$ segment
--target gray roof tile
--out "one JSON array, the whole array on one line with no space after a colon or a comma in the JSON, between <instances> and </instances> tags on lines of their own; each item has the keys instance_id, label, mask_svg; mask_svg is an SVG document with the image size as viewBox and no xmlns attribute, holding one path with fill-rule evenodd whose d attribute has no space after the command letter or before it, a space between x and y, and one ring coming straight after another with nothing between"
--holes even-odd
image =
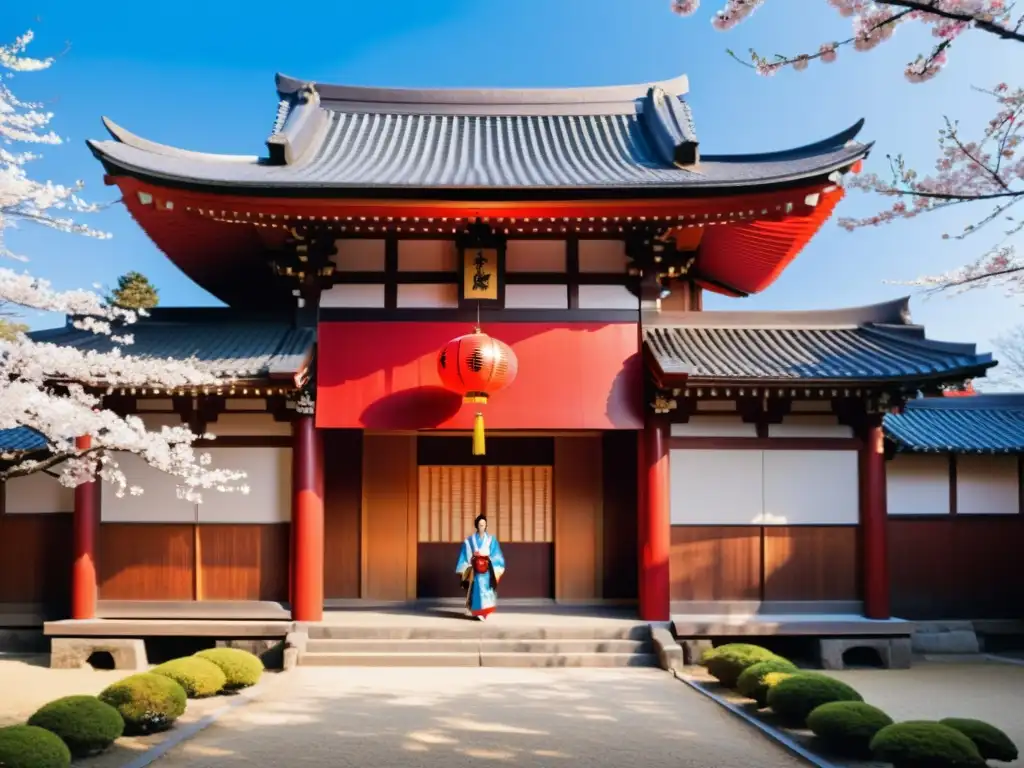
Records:
<instances>
[{"instance_id":1,"label":"gray roof tile","mask_svg":"<svg viewBox=\"0 0 1024 768\"><path fill-rule=\"evenodd\" d=\"M560 188L604 189L637 188L677 190L761 186L820 176L849 167L870 149L853 141L863 123L815 144L780 152L752 155L704 155L697 164L681 167L676 163L696 153L697 139L690 110L683 98L685 80L650 86L592 89L468 91L380 89L322 85L311 86L286 78L279 78L279 110L268 145L270 158L224 156L185 151L148 141L106 121L114 140L90 142L92 150L110 170L213 186L242 187L279 187L305 190L386 188L503 189Z\"/></svg>"},{"instance_id":2,"label":"gray roof tile","mask_svg":"<svg viewBox=\"0 0 1024 768\"><path fill-rule=\"evenodd\" d=\"M906 298L896 302L855 309L814 312L747 313L739 312L698 312L653 314L645 317L643 333L646 348L660 377L687 376L687 381L834 382L923 381L979 375L994 364L990 355L977 355L974 345L941 343L925 339L923 328L910 324Z\"/></svg>"},{"instance_id":3,"label":"gray roof tile","mask_svg":"<svg viewBox=\"0 0 1024 768\"><path fill-rule=\"evenodd\" d=\"M970 453L988 454L1001 453L1024 454L1024 394L1013 393L941 398L923 398L909 402L902 414L887 414L883 423L887 437L895 443L898 450L907 452Z\"/></svg>"},{"instance_id":4,"label":"gray roof tile","mask_svg":"<svg viewBox=\"0 0 1024 768\"><path fill-rule=\"evenodd\" d=\"M188 310L153 310L152 316L127 327L124 332L134 337L134 344L122 347L123 353L144 358L183 360L194 359L199 367L221 376L239 379L260 379L290 376L301 370L310 361L316 333L314 328L297 328L285 321L248 320L229 310L205 311L203 319L190 319ZM109 337L79 330L68 324L63 327L32 333L32 337L37 341L73 346L82 350L110 351L115 345Z\"/></svg>"}]
</instances>

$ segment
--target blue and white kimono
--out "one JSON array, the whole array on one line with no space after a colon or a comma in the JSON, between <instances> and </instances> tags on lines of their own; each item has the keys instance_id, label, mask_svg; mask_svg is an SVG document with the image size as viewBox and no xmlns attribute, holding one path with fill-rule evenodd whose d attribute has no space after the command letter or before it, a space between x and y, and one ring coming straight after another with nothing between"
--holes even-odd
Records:
<instances>
[{"instance_id":1,"label":"blue and white kimono","mask_svg":"<svg viewBox=\"0 0 1024 768\"><path fill-rule=\"evenodd\" d=\"M467 591L466 606L473 616L483 618L495 610L497 599L496 588L505 570L505 562L498 540L490 534L473 533L463 543L456 569Z\"/></svg>"}]
</instances>

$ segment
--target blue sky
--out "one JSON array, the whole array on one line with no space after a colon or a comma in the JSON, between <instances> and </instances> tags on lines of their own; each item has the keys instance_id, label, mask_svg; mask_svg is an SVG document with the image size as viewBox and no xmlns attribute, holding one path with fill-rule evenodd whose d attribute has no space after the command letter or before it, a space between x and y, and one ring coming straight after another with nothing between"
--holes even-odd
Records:
<instances>
[{"instance_id":1,"label":"blue sky","mask_svg":"<svg viewBox=\"0 0 1024 768\"><path fill-rule=\"evenodd\" d=\"M903 152L923 171L934 158L935 132L944 114L959 118L966 128L983 124L989 107L969 86L995 84L1024 63L1021 47L976 34L955 44L947 71L929 84L911 85L901 76L905 63L930 43L926 29L901 29L893 41L866 55L843 49L837 63L762 79L728 58L725 51L799 52L848 35L849 27L823 0L773 0L729 34L715 32L708 21L721 0L706 0L699 15L684 20L669 13L668 0L431 0L427 2L265 2L261 0L130 4L126 9L64 0L37 0L6 8L0 20L0 35L6 40L30 27L36 32L35 55L63 53L52 70L18 77L12 84L20 97L43 100L56 113L54 128L69 141L33 165L34 174L62 182L84 179L90 200L112 200L117 189L103 186L101 168L83 144L86 138L106 138L99 119L103 114L146 138L201 151L260 154L276 110L273 75L279 71L312 81L391 86L581 86L655 81L687 73L702 152L741 152L780 149L820 139L866 117L865 138L878 142L867 168L884 171L887 153ZM713 297L706 302L709 309L809 309L873 303L909 293L910 289L883 283L950 269L966 261L991 242L984 233L961 242L939 238L971 221L967 210L849 233L830 222L772 287L759 296L741 300ZM208 305L218 303L181 274L147 239L120 205L88 218L115 237L101 242L29 227L10 234L10 245L31 257L30 270L64 288L113 284L120 273L137 268L156 282L164 305ZM912 307L915 320L927 324L930 338L977 342L983 347L1020 321L1020 299L989 289L950 299L915 297ZM865 215L876 211L882 200L852 192L840 206L840 215ZM53 323L52 316L27 318L35 328Z\"/></svg>"}]
</instances>

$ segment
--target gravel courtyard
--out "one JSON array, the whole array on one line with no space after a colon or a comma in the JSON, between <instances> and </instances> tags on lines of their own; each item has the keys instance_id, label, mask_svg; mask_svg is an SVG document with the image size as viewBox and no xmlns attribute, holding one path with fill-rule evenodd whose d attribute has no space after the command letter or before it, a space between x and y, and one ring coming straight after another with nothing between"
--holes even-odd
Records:
<instances>
[{"instance_id":1,"label":"gravel courtyard","mask_svg":"<svg viewBox=\"0 0 1024 768\"><path fill-rule=\"evenodd\" d=\"M192 739L176 747L154 764L158 768L230 768L234 766L318 766L371 768L403 765L451 767L489 764L626 768L633 766L670 765L685 768L790 768L802 763L663 671L646 669L506 669L299 668L279 681L256 702L234 710Z\"/></svg>"}]
</instances>

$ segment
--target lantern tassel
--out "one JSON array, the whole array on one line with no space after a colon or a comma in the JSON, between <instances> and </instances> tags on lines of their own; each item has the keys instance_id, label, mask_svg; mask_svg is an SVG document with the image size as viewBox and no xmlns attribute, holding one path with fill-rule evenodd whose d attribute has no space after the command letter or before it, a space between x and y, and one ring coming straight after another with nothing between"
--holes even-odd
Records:
<instances>
[{"instance_id":1,"label":"lantern tassel","mask_svg":"<svg viewBox=\"0 0 1024 768\"><path fill-rule=\"evenodd\" d=\"M481 456L485 455L485 435L483 414L477 411L474 422L472 450L472 455L477 456Z\"/></svg>"}]
</instances>

